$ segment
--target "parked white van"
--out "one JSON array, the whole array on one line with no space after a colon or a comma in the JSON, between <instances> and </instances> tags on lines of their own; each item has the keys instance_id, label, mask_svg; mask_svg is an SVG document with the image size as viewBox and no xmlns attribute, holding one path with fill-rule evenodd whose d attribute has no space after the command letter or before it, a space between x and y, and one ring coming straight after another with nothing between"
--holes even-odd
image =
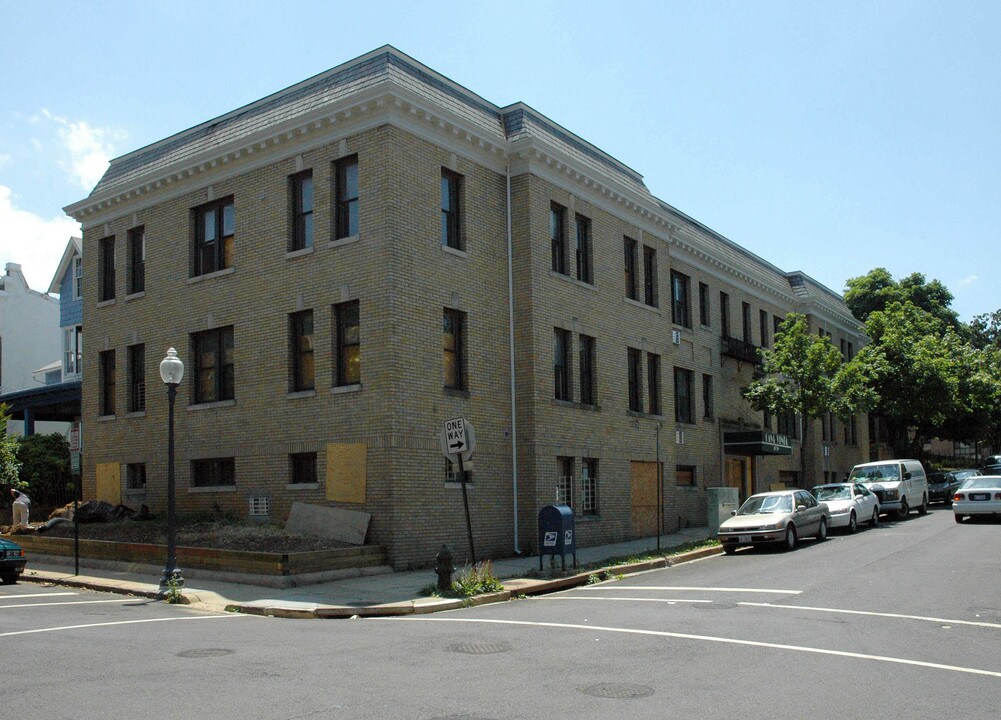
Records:
<instances>
[{"instance_id":1,"label":"parked white van","mask_svg":"<svg viewBox=\"0 0 1001 720\"><path fill-rule=\"evenodd\" d=\"M927 477L924 468L918 460L908 459L894 459L855 465L849 476L849 482L857 482L863 484L878 497L881 510L896 511L897 519L903 519L907 517L911 509L917 509L920 515L927 514L928 502Z\"/></svg>"}]
</instances>

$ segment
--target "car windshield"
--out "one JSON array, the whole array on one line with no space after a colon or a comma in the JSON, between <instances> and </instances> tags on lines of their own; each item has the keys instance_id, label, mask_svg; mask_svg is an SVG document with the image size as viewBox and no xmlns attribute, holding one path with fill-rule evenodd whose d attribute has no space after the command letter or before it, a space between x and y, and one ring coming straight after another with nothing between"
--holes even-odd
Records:
<instances>
[{"instance_id":1,"label":"car windshield","mask_svg":"<svg viewBox=\"0 0 1001 720\"><path fill-rule=\"evenodd\" d=\"M836 485L832 486L820 486L813 488L812 493L818 501L841 500L846 500L851 499L850 487L843 485Z\"/></svg>"},{"instance_id":2,"label":"car windshield","mask_svg":"<svg viewBox=\"0 0 1001 720\"><path fill-rule=\"evenodd\" d=\"M976 477L980 475L980 471L976 470L961 470L953 473L956 478L960 480L964 480L968 479L972 477Z\"/></svg>"},{"instance_id":3,"label":"car windshield","mask_svg":"<svg viewBox=\"0 0 1001 720\"><path fill-rule=\"evenodd\" d=\"M962 488L967 490L974 489L991 489L1001 487L1001 479L994 477L974 477L967 480L963 483Z\"/></svg>"},{"instance_id":4,"label":"car windshield","mask_svg":"<svg viewBox=\"0 0 1001 720\"><path fill-rule=\"evenodd\" d=\"M942 483L947 482L948 478L945 473L931 473L927 475L927 480L929 484Z\"/></svg>"},{"instance_id":5,"label":"car windshield","mask_svg":"<svg viewBox=\"0 0 1001 720\"><path fill-rule=\"evenodd\" d=\"M899 480L898 465L891 463L872 466L858 467L853 469L849 479L853 481L862 482L874 482L884 479Z\"/></svg>"},{"instance_id":6,"label":"car windshield","mask_svg":"<svg viewBox=\"0 0 1001 720\"><path fill-rule=\"evenodd\" d=\"M792 511L792 495L766 495L764 496L752 496L742 505L737 514L741 515L787 513Z\"/></svg>"}]
</instances>

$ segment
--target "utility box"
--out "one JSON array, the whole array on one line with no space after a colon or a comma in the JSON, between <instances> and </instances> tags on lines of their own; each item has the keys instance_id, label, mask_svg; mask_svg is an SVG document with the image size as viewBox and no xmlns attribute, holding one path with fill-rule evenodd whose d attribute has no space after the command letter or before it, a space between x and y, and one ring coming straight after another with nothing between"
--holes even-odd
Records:
<instances>
[{"instance_id":1,"label":"utility box","mask_svg":"<svg viewBox=\"0 0 1001 720\"><path fill-rule=\"evenodd\" d=\"M563 569L566 570L566 554L571 554L573 558L573 567L577 568L575 528L575 518L573 510L565 505L548 505L541 508L538 518L538 542L540 562L540 572L543 568L543 555L560 555Z\"/></svg>"},{"instance_id":2,"label":"utility box","mask_svg":"<svg viewBox=\"0 0 1001 720\"><path fill-rule=\"evenodd\" d=\"M727 487L711 487L706 489L708 510L707 524L710 536L715 536L721 523L730 517L739 508L739 496L737 488Z\"/></svg>"}]
</instances>

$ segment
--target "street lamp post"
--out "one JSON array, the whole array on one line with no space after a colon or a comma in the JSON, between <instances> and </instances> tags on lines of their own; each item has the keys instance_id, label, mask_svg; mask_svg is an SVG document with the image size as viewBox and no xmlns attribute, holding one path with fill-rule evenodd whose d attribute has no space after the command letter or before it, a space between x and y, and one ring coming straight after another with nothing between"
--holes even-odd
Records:
<instances>
[{"instance_id":1,"label":"street lamp post","mask_svg":"<svg viewBox=\"0 0 1001 720\"><path fill-rule=\"evenodd\" d=\"M180 384L184 371L184 364L177 356L176 350L172 346L159 367L161 379L166 384L169 404L168 437L167 507L167 558L159 586L160 593L165 594L173 584L175 588L183 585L183 579L176 563L175 491L174 468L174 408L178 385Z\"/></svg>"}]
</instances>

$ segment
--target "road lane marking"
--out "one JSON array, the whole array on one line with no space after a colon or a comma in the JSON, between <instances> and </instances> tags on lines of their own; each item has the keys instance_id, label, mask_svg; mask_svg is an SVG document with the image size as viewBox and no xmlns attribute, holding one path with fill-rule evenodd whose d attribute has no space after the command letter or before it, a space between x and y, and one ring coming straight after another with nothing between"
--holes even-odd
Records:
<instances>
[{"instance_id":1,"label":"road lane marking","mask_svg":"<svg viewBox=\"0 0 1001 720\"><path fill-rule=\"evenodd\" d=\"M644 590L659 591L696 591L730 593L751 593L774 594L784 594L797 595L803 592L799 590L777 589L749 588L707 587L684 586L608 586L599 588L618 591ZM580 589L591 589L586 586ZM592 585L596 589L600 589Z\"/></svg>"},{"instance_id":2,"label":"road lane marking","mask_svg":"<svg viewBox=\"0 0 1001 720\"><path fill-rule=\"evenodd\" d=\"M18 595L0 595L0 600L14 600L24 598L51 597L64 596L74 596L80 594L75 592L55 592L51 593L37 593Z\"/></svg>"},{"instance_id":3,"label":"road lane marking","mask_svg":"<svg viewBox=\"0 0 1001 720\"><path fill-rule=\"evenodd\" d=\"M122 621L73 625L0 633L0 637L7 637L60 631L122 625L176 621L217 619L241 617L250 617L242 614L233 613L222 615L173 617L169 618L158 618Z\"/></svg>"},{"instance_id":4,"label":"road lane marking","mask_svg":"<svg viewBox=\"0 0 1001 720\"><path fill-rule=\"evenodd\" d=\"M7 609L37 607L77 605L113 603L135 603L138 599L132 596L127 598L121 598L106 600L78 600L44 603L0 604L0 610Z\"/></svg>"},{"instance_id":5,"label":"road lane marking","mask_svg":"<svg viewBox=\"0 0 1001 720\"><path fill-rule=\"evenodd\" d=\"M444 622L493 624L552 628L639 635L699 641L773 649L812 654L825 655L942 670L960 673L1001 678L1001 672L885 656L872 655L861 653L722 637L673 632L565 623L448 617L428 617L411 616L404 618L371 618L378 620L421 622Z\"/></svg>"},{"instance_id":6,"label":"road lane marking","mask_svg":"<svg viewBox=\"0 0 1001 720\"><path fill-rule=\"evenodd\" d=\"M1001 629L1001 624L978 621L970 621L923 616L879 612L805 606L781 605L766 603L738 602L738 605L767 608L788 609L869 616L924 621L944 624L965 625Z\"/></svg>"},{"instance_id":7,"label":"road lane marking","mask_svg":"<svg viewBox=\"0 0 1001 720\"><path fill-rule=\"evenodd\" d=\"M550 596L538 596L531 599L534 600L582 600L586 601L595 600L599 600L615 602L654 602L674 604L679 603L691 604L704 603L712 604L713 600L675 598L671 599L657 598L645 598L593 596L572 596L555 594Z\"/></svg>"}]
</instances>

